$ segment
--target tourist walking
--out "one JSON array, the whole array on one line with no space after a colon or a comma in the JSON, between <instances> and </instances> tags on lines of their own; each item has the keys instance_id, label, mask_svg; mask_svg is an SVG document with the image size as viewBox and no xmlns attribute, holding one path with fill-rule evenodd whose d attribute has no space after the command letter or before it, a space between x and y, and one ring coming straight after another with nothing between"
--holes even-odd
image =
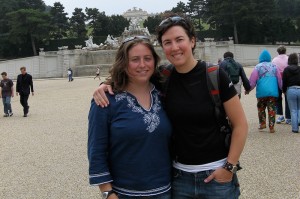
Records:
<instances>
[{"instance_id":1,"label":"tourist walking","mask_svg":"<svg viewBox=\"0 0 300 199\"><path fill-rule=\"evenodd\" d=\"M276 123L280 124L281 123L285 121L287 125L288 124L291 124L291 118L289 106L287 100L286 94L284 94L285 100L285 118L283 115L282 96L282 91L283 90L279 89L279 95L277 99L276 108L276 114L279 115L276 121ZM286 54L286 50L285 46L280 45L277 49L278 54L272 61L273 64L275 64L281 75L281 77L282 77L284 69L288 66L288 57Z\"/></svg>"},{"instance_id":2,"label":"tourist walking","mask_svg":"<svg viewBox=\"0 0 300 199\"><path fill-rule=\"evenodd\" d=\"M300 117L300 68L298 65L298 55L295 53L293 53L289 55L288 60L288 65L284 70L283 74L282 91L286 94L289 107L290 107L291 115L292 132L294 133L298 133L299 131Z\"/></svg>"},{"instance_id":3,"label":"tourist walking","mask_svg":"<svg viewBox=\"0 0 300 199\"><path fill-rule=\"evenodd\" d=\"M12 80L7 77L7 73L5 72L3 72L1 73L2 79L0 83L0 98L2 98L2 100L4 108L4 117L9 117L13 116L13 114L11 106L11 98L14 97L14 90L13 85L14 85Z\"/></svg>"},{"instance_id":4,"label":"tourist walking","mask_svg":"<svg viewBox=\"0 0 300 199\"><path fill-rule=\"evenodd\" d=\"M28 100L31 90L32 96L34 96L34 92L33 85L32 77L31 75L27 73L26 68L24 66L20 68L21 74L18 75L17 79L16 90L16 94L17 96L20 95L20 102L23 107L23 111L24 115L22 116L26 117L28 116L29 110Z\"/></svg>"},{"instance_id":5,"label":"tourist walking","mask_svg":"<svg viewBox=\"0 0 300 199\"><path fill-rule=\"evenodd\" d=\"M71 68L68 68L67 72L68 76L68 80L69 82L73 81L73 72Z\"/></svg>"},{"instance_id":6,"label":"tourist walking","mask_svg":"<svg viewBox=\"0 0 300 199\"><path fill-rule=\"evenodd\" d=\"M280 72L275 65L271 63L271 55L267 50L263 50L259 57L259 64L256 65L250 77L251 90L256 87L257 106L259 119L259 129L261 130L266 128L266 116L265 109L268 108L269 127L270 133L274 133L275 131L274 127L275 123L276 111L276 102L278 95L278 88L281 88L282 84ZM245 92L245 94L249 94L249 92Z\"/></svg>"},{"instance_id":7,"label":"tourist walking","mask_svg":"<svg viewBox=\"0 0 300 199\"><path fill-rule=\"evenodd\" d=\"M241 92L242 94L241 88L242 84L245 90L246 91L250 91L251 87L248 79L243 68L243 66L234 60L234 56L233 53L228 51L223 54L224 60L220 63L220 67L224 69L226 71L238 94L239 98L241 98Z\"/></svg>"},{"instance_id":8,"label":"tourist walking","mask_svg":"<svg viewBox=\"0 0 300 199\"><path fill-rule=\"evenodd\" d=\"M103 199L131 199L143 198L152 199L171 199L171 161L169 148L171 133L171 125L164 110L161 105L160 97L160 93L149 80L153 77L158 75L157 68L160 58L156 53L149 39L145 37L132 37L125 40L118 50L115 61L110 72L108 83L114 83L114 96L107 96L112 104L104 109L98 107L96 103L92 101L89 115L88 138L88 152L90 184L98 186L101 190Z\"/></svg>"},{"instance_id":9,"label":"tourist walking","mask_svg":"<svg viewBox=\"0 0 300 199\"><path fill-rule=\"evenodd\" d=\"M220 90L216 93L220 93L222 118L216 118L216 107L212 99L207 82L206 70L207 64L201 60L197 61L193 56L193 52L196 46L196 36L194 28L190 20L182 16L174 15L168 17L162 21L158 27L158 34L157 39L162 47L165 55L174 68L171 72L170 76L163 86L165 98L164 101L165 107L173 128L172 141L173 172L172 193L172 198L176 199L195 198L204 198L213 199L217 198L232 199L238 198L240 194L238 179L236 174L239 159L245 144L248 128L246 118L238 96L234 87L225 71L219 69L219 80ZM103 84L93 93L98 105L107 106L109 102L103 92L111 87ZM220 123L225 124L227 115L232 125L232 135L230 147L226 147L225 140L225 135L220 127ZM108 91L113 94L112 90Z\"/></svg>"},{"instance_id":10,"label":"tourist walking","mask_svg":"<svg viewBox=\"0 0 300 199\"><path fill-rule=\"evenodd\" d=\"M100 75L100 69L101 68L97 67L96 72L96 77L95 75L94 79L98 77L99 79L100 80L101 80Z\"/></svg>"}]
</instances>

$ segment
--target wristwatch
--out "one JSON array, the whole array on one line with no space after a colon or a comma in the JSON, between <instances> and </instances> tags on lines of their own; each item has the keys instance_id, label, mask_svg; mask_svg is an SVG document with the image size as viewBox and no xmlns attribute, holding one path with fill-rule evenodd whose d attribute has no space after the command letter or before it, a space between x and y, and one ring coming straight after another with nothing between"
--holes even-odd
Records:
<instances>
[{"instance_id":1,"label":"wristwatch","mask_svg":"<svg viewBox=\"0 0 300 199\"><path fill-rule=\"evenodd\" d=\"M106 191L102 192L102 199L108 199L108 198L111 194L116 193L112 190L108 191Z\"/></svg>"},{"instance_id":2,"label":"wristwatch","mask_svg":"<svg viewBox=\"0 0 300 199\"><path fill-rule=\"evenodd\" d=\"M237 172L238 168L237 166L232 164L228 162L226 162L223 166L223 168L233 173L234 174Z\"/></svg>"}]
</instances>

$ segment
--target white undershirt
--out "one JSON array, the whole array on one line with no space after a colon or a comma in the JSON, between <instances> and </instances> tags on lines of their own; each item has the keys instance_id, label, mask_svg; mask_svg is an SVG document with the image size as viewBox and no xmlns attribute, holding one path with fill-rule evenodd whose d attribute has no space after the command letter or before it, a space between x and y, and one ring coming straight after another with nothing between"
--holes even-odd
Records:
<instances>
[{"instance_id":1,"label":"white undershirt","mask_svg":"<svg viewBox=\"0 0 300 199\"><path fill-rule=\"evenodd\" d=\"M226 162L227 160L227 158L226 158L213 162L209 163L200 165L188 165L182 164L178 162L173 161L173 167L180 170L187 172L194 173L200 172L202 171L215 170L222 167Z\"/></svg>"}]
</instances>

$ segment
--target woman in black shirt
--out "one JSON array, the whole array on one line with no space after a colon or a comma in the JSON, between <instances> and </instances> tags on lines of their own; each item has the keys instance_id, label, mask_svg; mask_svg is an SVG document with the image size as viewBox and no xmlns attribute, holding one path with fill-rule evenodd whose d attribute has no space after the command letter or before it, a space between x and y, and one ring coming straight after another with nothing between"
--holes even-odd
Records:
<instances>
[{"instance_id":1,"label":"woman in black shirt","mask_svg":"<svg viewBox=\"0 0 300 199\"><path fill-rule=\"evenodd\" d=\"M299 132L299 128L298 124L300 123L300 68L298 65L298 55L295 53L289 55L288 62L288 67L285 68L283 74L283 79L282 77L283 82L283 86L282 87L283 93L286 93L287 95L288 104L290 108L292 124L292 131L293 133L297 133Z\"/></svg>"}]
</instances>

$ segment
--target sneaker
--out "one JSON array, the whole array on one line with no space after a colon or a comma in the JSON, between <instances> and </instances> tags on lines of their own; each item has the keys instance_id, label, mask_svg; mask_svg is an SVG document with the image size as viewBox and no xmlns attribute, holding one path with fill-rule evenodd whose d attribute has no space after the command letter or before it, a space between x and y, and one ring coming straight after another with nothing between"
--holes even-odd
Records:
<instances>
[{"instance_id":1,"label":"sneaker","mask_svg":"<svg viewBox=\"0 0 300 199\"><path fill-rule=\"evenodd\" d=\"M291 125L291 119L286 119L286 124Z\"/></svg>"},{"instance_id":2,"label":"sneaker","mask_svg":"<svg viewBox=\"0 0 300 199\"><path fill-rule=\"evenodd\" d=\"M264 125L261 125L257 128L260 130L267 128L266 127L265 123Z\"/></svg>"},{"instance_id":3,"label":"sneaker","mask_svg":"<svg viewBox=\"0 0 300 199\"><path fill-rule=\"evenodd\" d=\"M23 117L27 117L27 114L24 114Z\"/></svg>"},{"instance_id":4,"label":"sneaker","mask_svg":"<svg viewBox=\"0 0 300 199\"><path fill-rule=\"evenodd\" d=\"M3 117L9 117L9 114L4 114Z\"/></svg>"},{"instance_id":5,"label":"sneaker","mask_svg":"<svg viewBox=\"0 0 300 199\"><path fill-rule=\"evenodd\" d=\"M13 115L13 113L9 113L9 117L12 117Z\"/></svg>"},{"instance_id":6,"label":"sneaker","mask_svg":"<svg viewBox=\"0 0 300 199\"><path fill-rule=\"evenodd\" d=\"M277 120L276 121L277 124L284 122L285 120L284 116L279 116Z\"/></svg>"},{"instance_id":7,"label":"sneaker","mask_svg":"<svg viewBox=\"0 0 300 199\"><path fill-rule=\"evenodd\" d=\"M299 133L299 131L292 131L292 133Z\"/></svg>"}]
</instances>

